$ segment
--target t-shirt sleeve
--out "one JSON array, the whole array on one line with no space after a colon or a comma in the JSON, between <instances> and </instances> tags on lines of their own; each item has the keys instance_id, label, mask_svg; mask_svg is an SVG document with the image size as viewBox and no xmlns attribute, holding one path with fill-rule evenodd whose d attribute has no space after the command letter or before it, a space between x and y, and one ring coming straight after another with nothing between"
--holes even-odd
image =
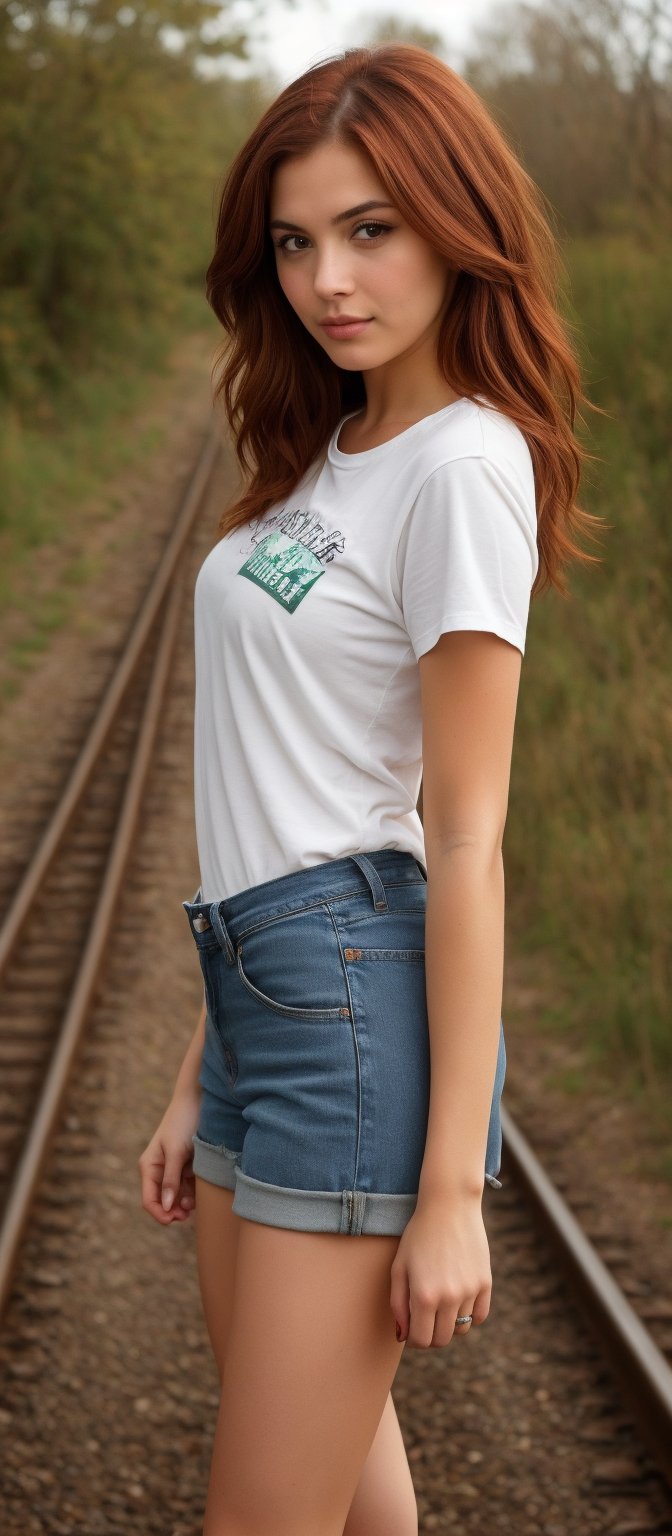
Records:
<instances>
[{"instance_id":1,"label":"t-shirt sleeve","mask_svg":"<svg viewBox=\"0 0 672 1536\"><path fill-rule=\"evenodd\" d=\"M488 456L476 455L453 460L439 466L426 478L405 520L397 550L397 570L403 618L416 658L432 648L442 633L459 629L491 631L517 647L524 656L531 589L539 566L535 496L525 489L518 473L506 464L495 464Z\"/></svg>"}]
</instances>

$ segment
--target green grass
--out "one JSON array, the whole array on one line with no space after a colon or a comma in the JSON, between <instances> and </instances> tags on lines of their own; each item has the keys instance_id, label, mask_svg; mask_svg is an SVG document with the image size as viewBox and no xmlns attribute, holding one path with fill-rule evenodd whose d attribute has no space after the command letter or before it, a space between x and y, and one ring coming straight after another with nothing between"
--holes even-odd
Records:
<instances>
[{"instance_id":1,"label":"green grass","mask_svg":"<svg viewBox=\"0 0 672 1536\"><path fill-rule=\"evenodd\" d=\"M612 525L589 551L603 556L602 566L572 570L570 600L549 593L532 603L519 704L506 835L507 925L514 950L539 959L540 972L551 977L545 1004L531 1027L566 1035L583 1048L587 1071L639 1103L661 1148L661 1168L672 1178L672 1160L663 1150L672 1130L672 1032L670 1028L672 900L671 827L672 702L669 678L672 655L672 538L670 534L672 379L668 355L670 249L620 234L570 242L564 253L570 280L570 319L578 326L588 395L611 413L611 420L588 415L581 430L590 451L602 456L584 479L582 502ZM138 433L132 425L177 333L211 323L201 296L190 294L173 329L145 330L133 353L63 385L45 404L40 418L27 425L9 410L0 419L0 469L7 494L0 530L0 601L12 603L11 582L41 545L58 546L86 499L94 498L95 518L114 519L117 504L106 486L124 466L139 462L160 440L156 427ZM16 696L22 673L38 663L55 629L77 617L76 590L92 576L85 553L70 562L57 594L33 607L24 593L26 633L11 646L16 673L1 682L6 702ZM578 1095L581 1075L574 1068L565 1078L565 1092Z\"/></svg>"},{"instance_id":2,"label":"green grass","mask_svg":"<svg viewBox=\"0 0 672 1536\"><path fill-rule=\"evenodd\" d=\"M579 1040L652 1115L655 1124L672 1129L672 1037L668 1003L672 992L672 883L671 832L672 698L670 689L672 552L669 519L672 485L669 427L672 411L672 378L665 340L669 326L669 247L639 248L632 238L574 241L564 253L571 279L572 319L581 326L587 395L613 414L609 421L587 414L586 446L605 461L590 467L581 502L612 525L588 551L602 556L601 567L573 568L569 601L550 593L532 602L518 714L506 842L509 925L515 948L553 956L561 1002L552 1027Z\"/></svg>"},{"instance_id":3,"label":"green grass","mask_svg":"<svg viewBox=\"0 0 672 1536\"><path fill-rule=\"evenodd\" d=\"M94 629L96 620L79 611L79 592L96 580L101 565L86 548L89 530L114 522L123 500L113 489L115 477L126 468L142 463L168 436L170 421L139 423L140 412L163 376L169 351L181 335L218 330L201 297L189 291L182 296L171 324L146 325L138 336L136 345L83 372L65 373L36 409L22 413L5 402L0 408L0 479L4 488L0 512L0 607L11 622L11 635L5 640L0 700L8 705L20 694L23 678L33 670L49 647L52 635L70 623L84 635ZM54 560L53 587L45 576L44 559ZM39 554L38 577L33 581L32 569ZM68 546L80 549L70 557Z\"/></svg>"},{"instance_id":4,"label":"green grass","mask_svg":"<svg viewBox=\"0 0 672 1536\"><path fill-rule=\"evenodd\" d=\"M85 372L72 371L63 377L28 420L7 402L0 407L0 468L4 498L0 507L0 601L4 606L13 602L13 577L43 545L58 546L69 533L74 510L99 493L116 473L143 460L162 441L165 430L152 423L138 429L135 418L165 363L170 346L181 333L214 327L203 300L191 293L185 293L172 324L147 324L139 333L133 348L112 356ZM114 518L116 504L113 496L104 496L105 505L95 510L97 520Z\"/></svg>"}]
</instances>

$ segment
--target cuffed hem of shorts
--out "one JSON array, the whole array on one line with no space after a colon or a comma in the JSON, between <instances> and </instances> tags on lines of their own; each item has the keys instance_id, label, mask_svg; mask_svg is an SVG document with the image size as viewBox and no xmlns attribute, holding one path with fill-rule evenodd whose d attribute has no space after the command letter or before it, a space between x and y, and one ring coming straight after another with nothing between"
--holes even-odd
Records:
<instances>
[{"instance_id":1,"label":"cuffed hem of shorts","mask_svg":"<svg viewBox=\"0 0 672 1536\"><path fill-rule=\"evenodd\" d=\"M417 1204L417 1194L378 1193L357 1190L321 1191L282 1187L255 1179L238 1168L236 1174L236 1192L232 1208L235 1213L261 1223L305 1231L320 1231L353 1235L401 1235Z\"/></svg>"},{"instance_id":2,"label":"cuffed hem of shorts","mask_svg":"<svg viewBox=\"0 0 672 1536\"><path fill-rule=\"evenodd\" d=\"M193 1172L207 1180L235 1191L232 1209L235 1214L260 1223L295 1230L338 1233L350 1235L401 1235L417 1204L417 1194L367 1192L358 1190L324 1191L285 1187L258 1180L243 1172L238 1165L239 1155L222 1146L211 1145L194 1135Z\"/></svg>"},{"instance_id":3,"label":"cuffed hem of shorts","mask_svg":"<svg viewBox=\"0 0 672 1536\"><path fill-rule=\"evenodd\" d=\"M240 1154L235 1153L224 1146L208 1143L194 1133L192 1140L194 1150L192 1164L193 1173L206 1180L222 1187L234 1190L236 1186L236 1174L235 1170Z\"/></svg>"},{"instance_id":4,"label":"cuffed hem of shorts","mask_svg":"<svg viewBox=\"0 0 672 1536\"><path fill-rule=\"evenodd\" d=\"M352 1235L401 1235L417 1204L417 1195L358 1191L318 1191L284 1187L255 1179L238 1167L240 1155L222 1145L210 1144L194 1134L193 1172L207 1181L236 1192L232 1208L234 1214L266 1224L300 1230L337 1232ZM492 1188L502 1188L502 1182L493 1175L485 1174L485 1180Z\"/></svg>"}]
</instances>

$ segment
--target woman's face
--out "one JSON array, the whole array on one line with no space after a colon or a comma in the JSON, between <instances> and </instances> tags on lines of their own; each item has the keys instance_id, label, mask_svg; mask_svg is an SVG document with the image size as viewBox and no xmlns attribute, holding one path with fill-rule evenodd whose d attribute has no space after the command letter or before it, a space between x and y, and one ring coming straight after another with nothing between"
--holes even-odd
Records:
<instances>
[{"instance_id":1,"label":"woman's face","mask_svg":"<svg viewBox=\"0 0 672 1536\"><path fill-rule=\"evenodd\" d=\"M438 331L448 291L448 279L455 276L447 261L405 222L366 156L355 148L331 140L304 155L289 157L275 169L271 186L269 226L275 249L277 273L281 288L305 327L336 364L345 369L368 370L423 347ZM366 322L355 331L325 329L323 323L329 317L347 316ZM353 209L372 203L379 204L354 214Z\"/></svg>"}]
</instances>

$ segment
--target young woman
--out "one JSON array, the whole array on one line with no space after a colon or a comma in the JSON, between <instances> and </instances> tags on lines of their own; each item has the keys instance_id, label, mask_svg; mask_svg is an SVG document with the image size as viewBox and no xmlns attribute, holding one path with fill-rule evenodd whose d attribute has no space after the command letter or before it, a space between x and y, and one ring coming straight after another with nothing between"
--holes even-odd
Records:
<instances>
[{"instance_id":1,"label":"young woman","mask_svg":"<svg viewBox=\"0 0 672 1536\"><path fill-rule=\"evenodd\" d=\"M390 1390L404 1346L443 1348L488 1318L492 1281L481 1196L500 1186L504 897L502 850L518 689L531 593L556 584L569 557L587 560L572 536L596 521L575 504L583 452L573 434L580 371L555 303L555 248L540 196L474 92L445 64L415 46L352 48L296 78L270 106L231 166L222 195L207 297L227 334L218 382L246 480L196 581L195 811L201 885L185 908L203 972L205 1004L166 1113L140 1160L144 1208L161 1223L187 1219L195 1202L200 1293L222 1384L203 1533L218 1536L415 1536L418 1510Z\"/></svg>"}]
</instances>

